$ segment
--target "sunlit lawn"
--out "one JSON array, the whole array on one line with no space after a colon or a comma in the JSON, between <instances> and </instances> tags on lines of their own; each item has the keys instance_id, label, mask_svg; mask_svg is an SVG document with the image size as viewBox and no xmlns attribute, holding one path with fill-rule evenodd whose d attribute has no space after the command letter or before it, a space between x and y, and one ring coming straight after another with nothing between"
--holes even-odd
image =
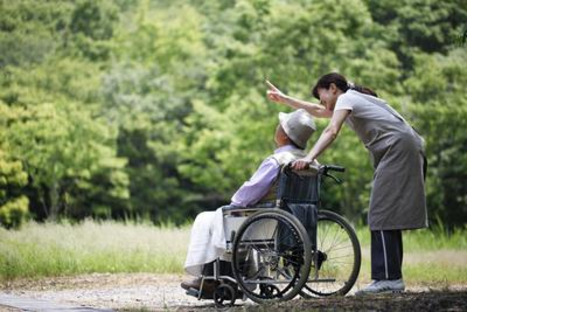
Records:
<instances>
[{"instance_id":1,"label":"sunlit lawn","mask_svg":"<svg viewBox=\"0 0 580 312\"><path fill-rule=\"evenodd\" d=\"M403 232L404 259L403 264L403 274L407 284L414 284L444 286L455 284L467 284L467 230L457 230L452 233L448 233L440 227L435 226L429 230L425 229ZM360 241L362 250L362 264L358 282L363 284L371 281L370 249L370 231L365 227L359 227L356 232Z\"/></svg>"}]
</instances>

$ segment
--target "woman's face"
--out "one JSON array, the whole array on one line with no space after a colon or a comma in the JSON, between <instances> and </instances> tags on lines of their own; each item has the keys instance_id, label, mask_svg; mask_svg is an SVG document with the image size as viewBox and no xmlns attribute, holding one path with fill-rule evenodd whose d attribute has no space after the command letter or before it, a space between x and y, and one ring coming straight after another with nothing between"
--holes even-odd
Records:
<instances>
[{"instance_id":1,"label":"woman's face","mask_svg":"<svg viewBox=\"0 0 580 312\"><path fill-rule=\"evenodd\" d=\"M338 94L337 90L338 90L334 84L331 84L329 88L328 89L320 88L317 89L320 100L320 103L328 109L328 110L333 111L339 94Z\"/></svg>"}]
</instances>

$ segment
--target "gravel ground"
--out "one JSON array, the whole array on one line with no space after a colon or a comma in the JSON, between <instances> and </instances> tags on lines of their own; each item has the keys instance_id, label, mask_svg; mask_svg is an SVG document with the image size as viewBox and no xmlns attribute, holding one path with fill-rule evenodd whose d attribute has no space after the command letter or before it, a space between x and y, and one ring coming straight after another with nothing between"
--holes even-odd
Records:
<instances>
[{"instance_id":1,"label":"gravel ground","mask_svg":"<svg viewBox=\"0 0 580 312\"><path fill-rule=\"evenodd\" d=\"M4 282L1 286L2 292L14 295L52 301L59 303L98 308L162 310L175 307L205 305L212 302L199 301L186 295L184 291L179 286L182 280L186 280L185 276L165 274L140 274L96 274L65 277L46 278L38 280L22 279L10 282Z\"/></svg>"},{"instance_id":2,"label":"gravel ground","mask_svg":"<svg viewBox=\"0 0 580 312\"><path fill-rule=\"evenodd\" d=\"M187 280L188 276L165 274L140 274L98 274L38 279L22 279L0 283L0 291L6 294L44 300L64 304L105 309L152 311L181 311L216 310L212 300L200 300L186 295L179 285L182 281ZM226 310L231 311L269 311L273 309L290 311L294 310L315 311L352 311L360 309L378 311L422 311L426 310L437 311L467 311L467 285L455 285L442 287L428 287L417 285L408 285L406 293L394 294L362 299L352 296L319 300L296 300L271 306L258 306L250 301L237 301L235 307ZM356 284L355 289L362 286Z\"/></svg>"}]
</instances>

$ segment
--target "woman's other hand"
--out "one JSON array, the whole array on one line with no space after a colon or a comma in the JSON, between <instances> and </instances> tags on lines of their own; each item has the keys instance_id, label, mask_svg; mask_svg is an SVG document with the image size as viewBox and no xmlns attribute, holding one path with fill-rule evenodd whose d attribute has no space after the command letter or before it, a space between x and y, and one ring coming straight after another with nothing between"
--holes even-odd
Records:
<instances>
[{"instance_id":1,"label":"woman's other hand","mask_svg":"<svg viewBox=\"0 0 580 312\"><path fill-rule=\"evenodd\" d=\"M284 98L285 100L286 95L280 91L277 87L267 80L266 81L267 86L268 84L269 89L267 92L267 96L271 101L279 103L284 103Z\"/></svg>"},{"instance_id":2,"label":"woman's other hand","mask_svg":"<svg viewBox=\"0 0 580 312\"><path fill-rule=\"evenodd\" d=\"M310 164L314 163L313 162L313 160L306 158L301 158L303 159L299 159L292 162L292 169L297 170L304 170L309 168Z\"/></svg>"}]
</instances>

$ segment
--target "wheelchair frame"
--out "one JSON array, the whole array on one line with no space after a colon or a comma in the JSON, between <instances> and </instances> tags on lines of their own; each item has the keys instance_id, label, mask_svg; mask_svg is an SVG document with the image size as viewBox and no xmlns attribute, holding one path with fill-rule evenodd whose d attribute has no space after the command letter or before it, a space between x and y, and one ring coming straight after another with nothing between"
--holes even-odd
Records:
<instances>
[{"instance_id":1,"label":"wheelchair frame","mask_svg":"<svg viewBox=\"0 0 580 312\"><path fill-rule=\"evenodd\" d=\"M292 172L289 166L284 166L281 173L288 177L296 175L288 180L280 179L276 203L267 207L236 208L224 210L224 229L226 233L226 255L213 262L213 275L203 275L200 290L196 292L187 292L199 299L213 299L217 306L224 306L225 301L234 306L236 299L250 299L258 303L289 300L299 294L308 298L335 295L345 295L352 287L360 270L360 245L353 228L346 220L339 215L329 211L320 210L320 187L323 176L329 176L338 183L342 182L328 172L332 170L342 172L344 168L336 166L322 166L306 171ZM318 283L336 283L336 278L319 278L319 270L327 255L317 249L316 236L313 243L307 230L299 219L288 211L286 206L291 202L308 205L322 215L322 219L337 223L347 234L353 249L354 264L348 280L343 287L334 292L326 293L314 290L309 284ZM258 260L264 255L260 250L255 263L239 261L240 244L251 244L253 240L242 240L248 230L252 236L250 228L252 224L268 218L277 221L274 232L280 230L280 224L287 224L294 239L301 241L301 249L289 249L280 255L271 254L280 251L281 243L273 238L258 243L267 246L273 244L269 254L265 252L266 263L274 268L278 276L284 276L286 280L279 280L262 277L255 279L245 279L238 265L257 265L259 274L263 263ZM304 178L317 185L306 186L310 198L288 198L283 192L291 183L290 189L296 188L303 193ZM220 261L231 261L233 276L222 274L220 267ZM218 285L213 294L203 293L204 284L208 281L215 281ZM316 215L315 232L320 220ZM282 291L277 285L287 285ZM298 178L298 184L302 184L297 186L294 178ZM248 251L254 256L255 251ZM282 270L279 264L283 264Z\"/></svg>"}]
</instances>

